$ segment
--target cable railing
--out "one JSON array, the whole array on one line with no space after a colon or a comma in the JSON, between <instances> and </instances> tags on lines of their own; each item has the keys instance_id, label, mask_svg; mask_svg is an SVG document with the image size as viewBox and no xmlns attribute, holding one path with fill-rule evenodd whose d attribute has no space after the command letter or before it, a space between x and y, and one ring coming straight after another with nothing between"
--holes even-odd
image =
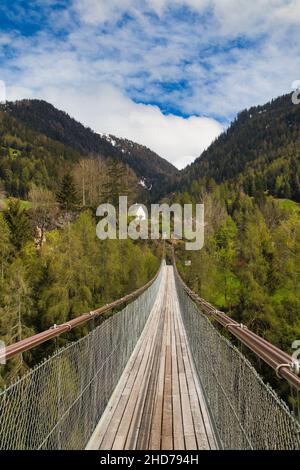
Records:
<instances>
[{"instance_id":1,"label":"cable railing","mask_svg":"<svg viewBox=\"0 0 300 470\"><path fill-rule=\"evenodd\" d=\"M0 449L33 450L41 449L66 450L84 449L101 417L144 328L156 299L160 283L162 268L154 278L146 285L129 295L95 311L93 315L87 314L80 316L71 323L72 328L82 324L92 318L132 300L122 309L107 318L103 322L84 337L57 350L48 358L33 368L6 388L0 392ZM64 324L50 331L51 335L37 335L9 349L9 357L29 349L70 329Z\"/></svg>"},{"instance_id":2,"label":"cable railing","mask_svg":"<svg viewBox=\"0 0 300 470\"><path fill-rule=\"evenodd\" d=\"M15 356L91 320L123 304L127 304L124 308L111 316L81 339L57 350L53 355L29 371L0 393L0 449L82 449L86 445L105 409L148 319L159 289L162 269L143 287L117 301L58 326L8 347L8 359ZM201 383L212 418L222 447L226 449L300 449L300 428L287 406L261 378L246 358L215 327L209 319L214 318L219 323L293 385L298 384L299 378L292 368L292 358L212 306L189 289L180 276L174 262L176 286L183 319L198 378Z\"/></svg>"},{"instance_id":3,"label":"cable railing","mask_svg":"<svg viewBox=\"0 0 300 470\"><path fill-rule=\"evenodd\" d=\"M150 281L140 288L129 294L113 302L91 311L83 314L60 325L53 325L50 329L26 338L4 348L0 348L0 364L22 353L30 350L50 340L58 337L62 334L70 331L75 328L83 325L94 319L95 319L129 302L131 302L137 298L147 290L155 281L160 272L159 269L155 276Z\"/></svg>"},{"instance_id":4,"label":"cable railing","mask_svg":"<svg viewBox=\"0 0 300 470\"><path fill-rule=\"evenodd\" d=\"M286 379L290 384L298 390L300 390L300 363L290 355L256 334L243 324L239 323L231 318L223 312L217 309L190 289L183 280L178 271L174 256L174 267L178 277L185 291L194 302L201 307L201 311L218 322L221 325L243 344L247 347L273 369L278 377Z\"/></svg>"},{"instance_id":5,"label":"cable railing","mask_svg":"<svg viewBox=\"0 0 300 470\"><path fill-rule=\"evenodd\" d=\"M281 450L300 450L300 426L286 404L269 385L265 383L249 361L215 326L210 318L215 318L223 326L227 325L234 333L247 330L239 326L220 312L216 313L212 306L206 302L200 302L198 298L185 284L175 268L176 286L183 320L197 375L202 387L221 447L225 449L244 450L248 449ZM270 364L272 359L274 368L283 358L288 365L289 357L279 355L276 348L269 348L267 342L261 341L259 349L251 334L246 337L235 336L255 352L259 350L260 357L265 357ZM299 378L295 375L292 382ZM276 369L279 374L283 369Z\"/></svg>"}]
</instances>

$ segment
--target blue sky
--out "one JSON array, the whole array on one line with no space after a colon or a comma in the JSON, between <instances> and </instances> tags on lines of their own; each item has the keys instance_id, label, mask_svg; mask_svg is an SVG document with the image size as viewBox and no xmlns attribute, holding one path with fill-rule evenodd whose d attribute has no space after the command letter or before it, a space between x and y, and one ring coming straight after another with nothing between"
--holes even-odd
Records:
<instances>
[{"instance_id":1,"label":"blue sky","mask_svg":"<svg viewBox=\"0 0 300 470\"><path fill-rule=\"evenodd\" d=\"M300 78L300 0L194 0L54 0L16 1L1 0L0 7L0 80L5 80L8 99L35 98L46 99L97 131L111 133L145 144L181 168L201 153L241 109L257 104L262 104L272 98L290 91L292 82Z\"/></svg>"}]
</instances>

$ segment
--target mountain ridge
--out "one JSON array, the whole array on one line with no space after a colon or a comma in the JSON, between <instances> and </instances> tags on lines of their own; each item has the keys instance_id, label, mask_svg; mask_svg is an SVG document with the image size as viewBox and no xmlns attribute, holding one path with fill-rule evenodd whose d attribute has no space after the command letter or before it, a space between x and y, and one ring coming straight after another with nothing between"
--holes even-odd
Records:
<instances>
[{"instance_id":1,"label":"mountain ridge","mask_svg":"<svg viewBox=\"0 0 300 470\"><path fill-rule=\"evenodd\" d=\"M104 134L97 133L91 129L85 126L71 117L64 111L59 110L51 104L43 100L30 100L26 99L14 102L8 102L0 107L3 111L36 132L42 134L55 141L63 144L81 154L87 156L101 155L105 158L115 158L121 161L130 167L136 174L140 178L147 181L147 185L152 187L152 197L158 198L161 193L161 188L167 189L170 188L179 175L179 170L169 162L164 159L147 147L129 140L113 136L109 138Z\"/></svg>"},{"instance_id":2,"label":"mountain ridge","mask_svg":"<svg viewBox=\"0 0 300 470\"><path fill-rule=\"evenodd\" d=\"M291 198L300 202L300 107L293 104L291 98L291 94L286 94L260 106L254 106L239 113L228 129L219 136L203 154L181 172L181 187L189 188L191 181L203 178L213 180L218 184L226 182L236 184L242 188L247 194L251 195L260 191L268 192L277 197Z\"/></svg>"},{"instance_id":3,"label":"mountain ridge","mask_svg":"<svg viewBox=\"0 0 300 470\"><path fill-rule=\"evenodd\" d=\"M135 173L145 189L151 189L151 200L157 200L177 190L189 189L194 181L214 180L216 184L226 183L236 185L250 196L258 192L268 192L277 197L290 198L300 202L300 106L293 105L290 93L277 98L263 105L255 106L240 112L232 123L196 160L181 171L147 147L125 138L121 138L111 134L97 133L72 118L65 112L42 100L22 100L14 102L8 102L0 107L6 116L16 120L7 131L11 141L32 130L31 140L42 141L46 138L47 145L54 149L54 154L64 154L53 158L53 166L57 165L59 159L69 163L83 156L91 157L100 154L106 158L115 158L129 166ZM2 172L0 164L0 178L4 179L11 170L4 165ZM31 156L27 146L21 148L21 156ZM2 141L2 153L5 152ZM20 185L24 184L20 176ZM26 190L21 190L22 196ZM22 123L25 127L20 130Z\"/></svg>"}]
</instances>

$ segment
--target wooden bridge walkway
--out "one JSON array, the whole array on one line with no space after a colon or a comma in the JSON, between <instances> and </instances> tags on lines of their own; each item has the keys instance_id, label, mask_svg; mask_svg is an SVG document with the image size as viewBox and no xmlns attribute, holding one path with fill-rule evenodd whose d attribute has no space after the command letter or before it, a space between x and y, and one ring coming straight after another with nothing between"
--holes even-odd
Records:
<instances>
[{"instance_id":1,"label":"wooden bridge walkway","mask_svg":"<svg viewBox=\"0 0 300 470\"><path fill-rule=\"evenodd\" d=\"M203 393L196 374L181 316L172 266L164 266L162 279L157 298L143 332L101 419L86 449L121 450L125 449L180 450L215 449L217 445Z\"/></svg>"}]
</instances>

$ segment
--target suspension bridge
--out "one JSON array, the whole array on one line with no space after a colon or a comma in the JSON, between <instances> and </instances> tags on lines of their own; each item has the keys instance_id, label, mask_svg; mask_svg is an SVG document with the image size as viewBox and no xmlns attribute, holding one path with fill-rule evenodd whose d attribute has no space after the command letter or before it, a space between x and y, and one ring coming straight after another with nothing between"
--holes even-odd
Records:
<instances>
[{"instance_id":1,"label":"suspension bridge","mask_svg":"<svg viewBox=\"0 0 300 470\"><path fill-rule=\"evenodd\" d=\"M82 315L68 322L7 347L5 353L7 361L80 325L88 323L114 309L122 309L109 316L82 338L56 350L52 355L0 392L0 449L84 449L121 450L125 449L158 450L266 449L300 449L300 426L296 417L270 386L266 384L243 354L219 330L216 324L228 331L273 369L276 374L288 382L296 396L300 388L299 364L290 356L219 311L191 291L180 278L175 263L168 265L163 261L158 273L147 285L109 305Z\"/></svg>"}]
</instances>

